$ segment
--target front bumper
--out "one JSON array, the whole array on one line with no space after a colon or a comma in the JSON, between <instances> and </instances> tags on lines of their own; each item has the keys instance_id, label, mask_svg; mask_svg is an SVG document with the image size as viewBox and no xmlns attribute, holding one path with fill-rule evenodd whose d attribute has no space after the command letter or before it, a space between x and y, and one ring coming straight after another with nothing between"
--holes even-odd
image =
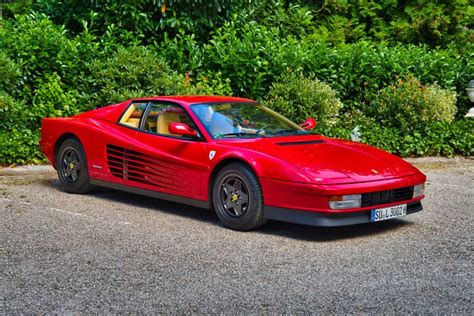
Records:
<instances>
[{"instance_id":1,"label":"front bumper","mask_svg":"<svg viewBox=\"0 0 474 316\"><path fill-rule=\"evenodd\" d=\"M365 182L352 183L348 184L322 185L284 181L266 178L260 178L264 200L264 205L286 209L324 213L348 213L366 211L375 208L370 206L350 209L333 210L329 208L328 200L328 196L339 195L364 194L367 193L385 191L417 185L426 181L426 176L420 173L414 175L398 178L384 180ZM393 203L382 204L384 202L372 204L377 207L386 207L404 203L412 203L421 200L424 196L413 199L408 199Z\"/></svg>"},{"instance_id":2,"label":"front bumper","mask_svg":"<svg viewBox=\"0 0 474 316\"><path fill-rule=\"evenodd\" d=\"M306 211L295 210L269 206L264 206L264 214L265 218L275 220L313 226L331 227L344 226L367 223L371 223L371 210L347 213L326 213ZM415 201L417 202L408 203L407 208L407 215L421 211L423 208L420 201Z\"/></svg>"}]
</instances>

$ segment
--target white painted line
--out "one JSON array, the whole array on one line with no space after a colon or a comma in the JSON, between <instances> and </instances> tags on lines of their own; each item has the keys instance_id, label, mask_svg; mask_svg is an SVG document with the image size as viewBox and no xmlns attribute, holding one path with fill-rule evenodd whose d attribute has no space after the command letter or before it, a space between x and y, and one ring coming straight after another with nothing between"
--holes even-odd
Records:
<instances>
[{"instance_id":1,"label":"white painted line","mask_svg":"<svg viewBox=\"0 0 474 316\"><path fill-rule=\"evenodd\" d=\"M58 212L60 212L72 215L77 216L87 217L87 215L79 213L74 212L61 209L57 208L47 207L47 209Z\"/></svg>"},{"instance_id":2,"label":"white painted line","mask_svg":"<svg viewBox=\"0 0 474 316\"><path fill-rule=\"evenodd\" d=\"M89 217L88 215L62 209L53 207L43 207L39 206L44 210L48 210L51 211L58 212L74 216L85 217ZM11 199L7 198L0 197L0 201L17 203L20 204L27 205L31 205L34 203L23 201L15 201ZM132 223L125 221L114 221L112 220L107 222L113 223L113 222L124 225L132 225ZM103 219L92 217L96 220L102 221ZM120 215L116 214L120 217L122 217Z\"/></svg>"}]
</instances>

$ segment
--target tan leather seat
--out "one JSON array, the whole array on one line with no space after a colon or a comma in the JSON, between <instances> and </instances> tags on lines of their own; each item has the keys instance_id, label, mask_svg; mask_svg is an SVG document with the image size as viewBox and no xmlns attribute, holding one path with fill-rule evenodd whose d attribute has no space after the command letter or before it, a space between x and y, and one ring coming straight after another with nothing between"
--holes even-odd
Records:
<instances>
[{"instance_id":1,"label":"tan leather seat","mask_svg":"<svg viewBox=\"0 0 474 316\"><path fill-rule=\"evenodd\" d=\"M120 123L127 125L131 127L138 128L140 121L142 111L138 111L136 110L137 106L132 104L127 110L120 120Z\"/></svg>"},{"instance_id":2,"label":"tan leather seat","mask_svg":"<svg viewBox=\"0 0 474 316\"><path fill-rule=\"evenodd\" d=\"M140 120L139 118L129 118L124 124L128 125L135 128L138 128Z\"/></svg>"},{"instance_id":3,"label":"tan leather seat","mask_svg":"<svg viewBox=\"0 0 474 316\"><path fill-rule=\"evenodd\" d=\"M171 135L170 131L169 130L169 123L174 122L180 122L179 114L171 112L160 114L157 121L157 133L162 134L166 134Z\"/></svg>"}]
</instances>

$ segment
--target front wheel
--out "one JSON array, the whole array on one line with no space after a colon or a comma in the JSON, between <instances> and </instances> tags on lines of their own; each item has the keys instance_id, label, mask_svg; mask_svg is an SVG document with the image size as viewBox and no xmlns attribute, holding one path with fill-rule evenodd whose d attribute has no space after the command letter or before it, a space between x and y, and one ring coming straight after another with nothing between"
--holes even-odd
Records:
<instances>
[{"instance_id":1,"label":"front wheel","mask_svg":"<svg viewBox=\"0 0 474 316\"><path fill-rule=\"evenodd\" d=\"M90 184L88 172L86 156L83 148L80 142L75 139L71 138L64 141L59 148L56 158L56 166L60 182L66 191L70 193L86 193L90 188Z\"/></svg>"},{"instance_id":2,"label":"front wheel","mask_svg":"<svg viewBox=\"0 0 474 316\"><path fill-rule=\"evenodd\" d=\"M225 226L232 229L244 231L254 229L260 227L265 224L266 220L263 213L263 202L262 191L258 179L251 169L243 164L237 163L233 163L226 166L218 173L214 182L212 199L214 208L218 217Z\"/></svg>"}]
</instances>

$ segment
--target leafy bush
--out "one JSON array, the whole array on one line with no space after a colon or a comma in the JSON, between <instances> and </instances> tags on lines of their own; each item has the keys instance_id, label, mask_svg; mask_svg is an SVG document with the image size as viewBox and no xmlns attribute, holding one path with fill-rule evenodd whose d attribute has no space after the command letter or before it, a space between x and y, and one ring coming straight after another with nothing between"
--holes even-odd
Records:
<instances>
[{"instance_id":1,"label":"leafy bush","mask_svg":"<svg viewBox=\"0 0 474 316\"><path fill-rule=\"evenodd\" d=\"M217 29L210 43L203 46L203 60L201 70L210 69L221 71L225 78L229 78L235 94L252 98L256 98L263 97L266 91L273 78L274 67L271 63L281 41L277 28L269 29L256 23L252 23L243 25L239 25L238 21L225 22L224 28Z\"/></svg>"},{"instance_id":2,"label":"leafy bush","mask_svg":"<svg viewBox=\"0 0 474 316\"><path fill-rule=\"evenodd\" d=\"M0 151L0 164L4 164L8 165L13 164L38 163L43 162L44 158L38 147L39 137L39 133L26 129L21 130L15 129L11 131L0 130L0 143L2 144L2 148Z\"/></svg>"},{"instance_id":3,"label":"leafy bush","mask_svg":"<svg viewBox=\"0 0 474 316\"><path fill-rule=\"evenodd\" d=\"M455 50L431 50L424 46L405 46L399 45L391 47L383 44L376 45L368 42L360 42L355 44L341 45L335 48L322 45L314 45L310 51L310 58L304 58L305 72L313 73L320 79L326 82L339 92L346 109L358 108L364 110L378 95L379 90L389 85L401 77L412 75L419 79L424 84L432 84L437 83L441 88L457 90L458 98L457 108L460 113L465 113L470 106L465 93L465 87L474 72L474 65L471 61L474 57L474 52L461 54Z\"/></svg>"},{"instance_id":4,"label":"leafy bush","mask_svg":"<svg viewBox=\"0 0 474 316\"><path fill-rule=\"evenodd\" d=\"M198 80L194 82L189 78L189 85L185 79L184 92L183 94L190 95L219 95L221 96L232 95L232 91L229 79L223 79L221 72L212 72L208 72L202 73Z\"/></svg>"},{"instance_id":5,"label":"leafy bush","mask_svg":"<svg viewBox=\"0 0 474 316\"><path fill-rule=\"evenodd\" d=\"M474 126L474 120L470 119L463 119L458 121L448 122L432 122L415 131L409 132L404 132L397 128L393 127L381 126L377 124L369 124L361 127L362 141L366 143L383 149L403 157L414 156L451 156L458 155L473 156Z\"/></svg>"},{"instance_id":6,"label":"leafy bush","mask_svg":"<svg viewBox=\"0 0 474 316\"><path fill-rule=\"evenodd\" d=\"M36 145L39 134L40 119L45 116L65 116L132 97L157 94L233 94L265 101L295 121L315 114L320 122L316 130L328 135L347 138L354 127L359 125L364 141L401 155L472 155L472 121L461 120L449 122L453 118L455 101L459 120L471 106L464 89L474 73L472 34L472 11L465 0L445 1L370 1L305 1L297 3L285 0L269 1L253 1L215 0L205 3L182 0L85 1L20 0L6 4L0 30L1 45L0 62L0 163L36 161L42 157Z\"/></svg>"},{"instance_id":7,"label":"leafy bush","mask_svg":"<svg viewBox=\"0 0 474 316\"><path fill-rule=\"evenodd\" d=\"M414 77L410 76L405 79L399 79L396 83L381 90L377 97L373 102L372 106L379 121L384 125L399 128L404 131L415 130L431 122L439 121L446 122L451 122L454 118L456 110L456 96L455 92L443 89L436 85L422 85L420 81Z\"/></svg>"},{"instance_id":8,"label":"leafy bush","mask_svg":"<svg viewBox=\"0 0 474 316\"><path fill-rule=\"evenodd\" d=\"M4 92L0 92L0 142L1 146L0 155L0 163L5 164L35 162L39 162L43 159L38 147L39 133L36 131L32 131L27 125L24 118L21 114L25 104L16 100Z\"/></svg>"},{"instance_id":9,"label":"leafy bush","mask_svg":"<svg viewBox=\"0 0 474 316\"><path fill-rule=\"evenodd\" d=\"M342 44L335 47L328 44L315 37L299 38L290 34L284 37L279 27L268 27L255 22L244 24L235 17L216 31L209 44L198 47L194 41L188 39L172 43L173 51L180 51L179 45L183 44L183 51L189 52L184 56L179 54L179 58L186 60L180 64L187 65L186 70L197 75L202 71L210 69L221 72L224 78L229 78L234 94L261 100L266 94L269 86L284 72L288 69L308 75L314 75L338 91L344 106L344 111L356 108L365 109L377 95L379 90L389 85L402 76L411 75L416 77L424 84L438 84L441 88L457 90L458 113L465 113L470 105L465 93L465 87L474 72L474 65L471 61L474 57L473 44L466 45L466 53L461 53L454 48L442 49L430 49L426 46L402 45L389 46L382 43L360 42L353 44Z\"/></svg>"},{"instance_id":10,"label":"leafy bush","mask_svg":"<svg viewBox=\"0 0 474 316\"><path fill-rule=\"evenodd\" d=\"M3 41L3 50L8 57L16 62L21 69L23 78L21 84L17 85L17 90L9 91L14 97L25 98L32 98L33 92L37 87L38 82L47 74L57 73L60 77L64 79L66 84L72 84L69 80L71 73L75 72L77 67L83 64L81 58L77 51L76 43L68 39L64 27L58 26L54 24L45 16L41 14L19 15L16 21L7 21L0 30L0 37Z\"/></svg>"},{"instance_id":11,"label":"leafy bush","mask_svg":"<svg viewBox=\"0 0 474 316\"><path fill-rule=\"evenodd\" d=\"M74 34L81 31L81 22L86 21L91 24L93 33L102 35L107 26L113 25L138 37L145 43L162 40L165 33L173 35L180 33L196 34L199 43L207 41L210 32L223 24L231 15L238 15L243 25L256 20L268 28L276 27L281 28L284 37L289 34L315 37L328 40L335 44L356 42L362 40L383 41L393 43L422 43L435 47L446 47L453 43L462 48L472 35L472 7L467 0L448 1L444 0L368 1L322 1L256 0L252 1L234 0L191 1L187 0L124 0L120 1L46 0L36 0L33 7L47 14L58 24L65 24ZM31 0L20 0L17 5L7 4L5 8L5 16L12 16L12 13L25 12L31 7Z\"/></svg>"},{"instance_id":12,"label":"leafy bush","mask_svg":"<svg viewBox=\"0 0 474 316\"><path fill-rule=\"evenodd\" d=\"M192 1L186 0L123 0L119 1L107 0L100 1L66 0L61 1L53 0L37 0L35 4L36 9L47 14L54 21L58 24L63 24L75 34L82 32L82 22L86 21L91 27L91 31L101 36L111 24L141 40L141 43L151 43L156 40L161 40L166 33L175 35L179 32L191 31L198 34L201 39L206 39L211 30L219 26L225 19L238 2L233 0ZM243 7L249 3L242 3ZM124 41L122 45L128 43Z\"/></svg>"},{"instance_id":13,"label":"leafy bush","mask_svg":"<svg viewBox=\"0 0 474 316\"><path fill-rule=\"evenodd\" d=\"M21 85L21 77L22 73L20 67L11 59L6 55L4 51L0 51L0 91L4 90L5 91L11 91L17 88L20 83Z\"/></svg>"},{"instance_id":14,"label":"leafy bush","mask_svg":"<svg viewBox=\"0 0 474 316\"><path fill-rule=\"evenodd\" d=\"M332 89L329 85L314 78L309 77L305 77L301 74L293 73L286 73L279 78L277 82L273 83L264 103L280 113L297 121L302 121L306 118L312 116L322 123L327 125L331 125L335 123L342 104L336 95L336 91Z\"/></svg>"},{"instance_id":15,"label":"leafy bush","mask_svg":"<svg viewBox=\"0 0 474 316\"><path fill-rule=\"evenodd\" d=\"M19 119L17 116L21 109L24 105L16 100L5 92L0 90L0 130L11 130L15 128Z\"/></svg>"},{"instance_id":16,"label":"leafy bush","mask_svg":"<svg viewBox=\"0 0 474 316\"><path fill-rule=\"evenodd\" d=\"M37 88L34 92L33 102L30 109L22 114L27 120L33 130L40 127L39 123L43 117L53 117L70 116L79 113L82 109L82 107L77 105L76 93L67 89L58 74L54 73L52 74L47 74L44 79L39 79Z\"/></svg>"},{"instance_id":17,"label":"leafy bush","mask_svg":"<svg viewBox=\"0 0 474 316\"><path fill-rule=\"evenodd\" d=\"M90 90L95 97L93 103L104 105L121 101L133 97L151 95L164 95L177 94L183 89L184 79L179 76L169 68L165 61L159 58L152 50L145 47L135 46L128 48L121 47L108 58L93 60L90 66L91 72L91 85Z\"/></svg>"}]
</instances>

